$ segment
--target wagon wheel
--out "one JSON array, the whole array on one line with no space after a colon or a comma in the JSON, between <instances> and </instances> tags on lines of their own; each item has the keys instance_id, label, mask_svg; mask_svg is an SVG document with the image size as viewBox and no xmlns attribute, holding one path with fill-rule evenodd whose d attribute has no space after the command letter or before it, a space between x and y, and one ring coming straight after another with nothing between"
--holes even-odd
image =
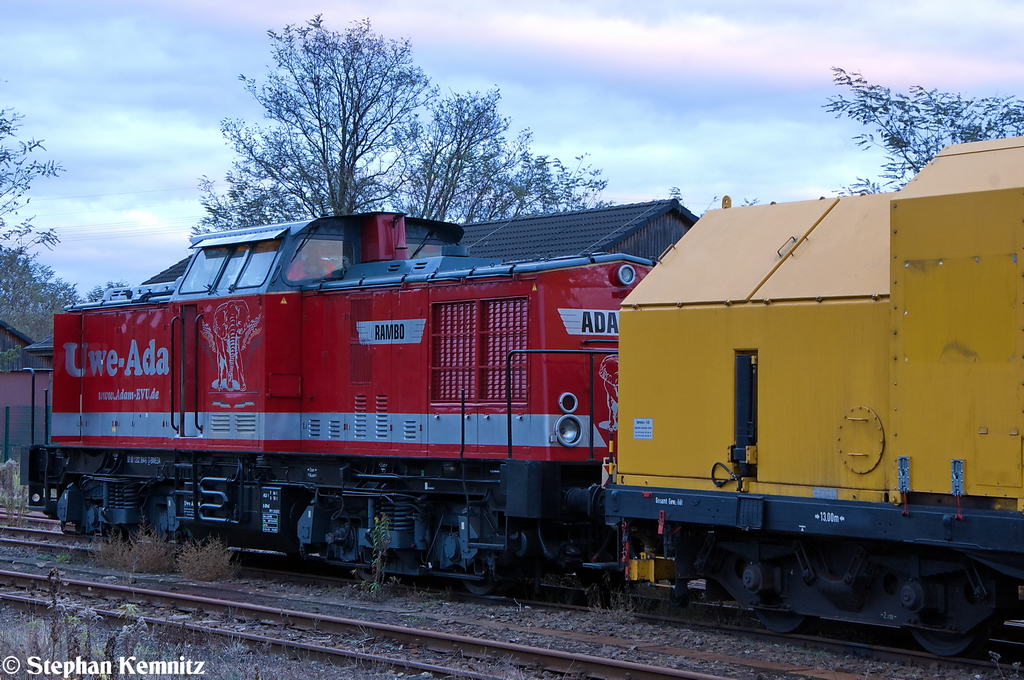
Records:
<instances>
[{"instance_id":1,"label":"wagon wheel","mask_svg":"<svg viewBox=\"0 0 1024 680\"><path fill-rule=\"evenodd\" d=\"M754 612L763 625L771 631L782 634L794 633L803 628L812 618L807 616L788 611L765 609L755 609Z\"/></svg>"},{"instance_id":2,"label":"wagon wheel","mask_svg":"<svg viewBox=\"0 0 1024 680\"><path fill-rule=\"evenodd\" d=\"M912 628L911 633L920 646L929 652L938 656L955 656L971 651L988 641L990 630L987 625L983 624L963 633Z\"/></svg>"}]
</instances>

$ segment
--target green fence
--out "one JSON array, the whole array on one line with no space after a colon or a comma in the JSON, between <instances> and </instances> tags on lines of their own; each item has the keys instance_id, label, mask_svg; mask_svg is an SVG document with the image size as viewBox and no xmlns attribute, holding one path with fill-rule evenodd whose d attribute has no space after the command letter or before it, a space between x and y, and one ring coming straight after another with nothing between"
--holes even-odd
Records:
<instances>
[{"instance_id":1,"label":"green fence","mask_svg":"<svg viewBox=\"0 0 1024 680\"><path fill-rule=\"evenodd\" d=\"M21 451L33 444L49 443L51 414L49 409L38 405L34 410L35 421L33 434L33 409L29 406L5 406L2 425L3 457L3 463L11 458L20 456Z\"/></svg>"}]
</instances>

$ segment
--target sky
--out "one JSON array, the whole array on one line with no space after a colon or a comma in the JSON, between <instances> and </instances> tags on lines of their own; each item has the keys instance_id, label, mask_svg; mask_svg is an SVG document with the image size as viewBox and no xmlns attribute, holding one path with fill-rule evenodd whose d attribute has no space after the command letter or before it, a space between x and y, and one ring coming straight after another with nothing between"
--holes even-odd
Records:
<instances>
[{"instance_id":1,"label":"sky","mask_svg":"<svg viewBox=\"0 0 1024 680\"><path fill-rule=\"evenodd\" d=\"M803 200L829 196L860 177L877 177L882 154L860 149L852 139L865 128L823 110L828 97L842 93L832 82L832 66L862 73L868 81L903 91L914 85L977 96L1024 95L1024 3L990 0L960 1L696 0L592 1L522 0L516 4L491 0L245 0L4 0L0 13L0 107L24 116L17 138L44 140L44 157L59 161L65 170L57 179L37 180L21 217L31 217L38 228L55 228L62 242L37 257L82 293L113 279L137 284L187 255L189 230L201 217L199 178L223 179L234 158L219 130L225 118L261 123L262 111L243 87L239 75L262 80L271 62L267 33L321 14L328 28L339 31L364 18L384 37L410 40L415 61L443 92L501 90L501 113L512 118L513 130L531 129L534 151L570 161L581 154L609 182L602 199L624 204L666 198L675 187L690 210L699 215L730 195L735 203Z\"/></svg>"}]
</instances>

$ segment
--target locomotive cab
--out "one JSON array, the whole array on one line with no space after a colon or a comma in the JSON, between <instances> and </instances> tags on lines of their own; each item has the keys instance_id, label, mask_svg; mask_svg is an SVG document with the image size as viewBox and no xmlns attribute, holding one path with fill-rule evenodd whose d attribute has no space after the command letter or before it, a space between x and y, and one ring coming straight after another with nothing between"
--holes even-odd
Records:
<instances>
[{"instance_id":1,"label":"locomotive cab","mask_svg":"<svg viewBox=\"0 0 1024 680\"><path fill-rule=\"evenodd\" d=\"M325 280L372 276L382 268L365 266L377 263L448 256L465 256L466 250L457 245L464 231L458 225L414 218L392 213L374 213L353 218L326 217L309 222L296 222L255 229L244 229L193 237L192 242L197 251L177 289L177 297L258 293L293 290L305 286L315 285Z\"/></svg>"}]
</instances>

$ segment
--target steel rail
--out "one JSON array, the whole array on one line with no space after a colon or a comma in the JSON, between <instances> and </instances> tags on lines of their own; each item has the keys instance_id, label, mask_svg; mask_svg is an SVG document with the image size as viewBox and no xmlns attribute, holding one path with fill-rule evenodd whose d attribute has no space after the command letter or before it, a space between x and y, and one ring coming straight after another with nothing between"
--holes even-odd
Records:
<instances>
[{"instance_id":1,"label":"steel rail","mask_svg":"<svg viewBox=\"0 0 1024 680\"><path fill-rule=\"evenodd\" d=\"M515 658L523 665L563 674L575 674L598 679L664 680L668 678L681 678L689 680L727 680L719 676L571 653L548 649L427 630L211 598L111 584L59 578L60 589L73 591L90 597L132 600L172 607L186 611L193 609L287 626L294 629L316 631L320 633L362 633L445 652L458 652L471 656L486 658ZM55 579L45 576L0 570L0 583L26 589L49 590ZM204 626L196 626L196 631L217 630ZM191 625L175 622L180 627ZM279 641L283 644L294 644L287 641Z\"/></svg>"},{"instance_id":2,"label":"steel rail","mask_svg":"<svg viewBox=\"0 0 1024 680\"><path fill-rule=\"evenodd\" d=\"M215 635L241 641L260 650L272 650L278 653L302 653L306 658L313 657L329 660L341 658L370 663L376 666L387 666L403 668L409 671L427 672L445 677L464 677L473 680L502 680L497 676L487 675L460 669L455 669L416 661L306 643L287 640L209 626L143 616L139 616L135 620L141 620L149 626L165 628L179 632L185 630L206 636ZM48 607L48 602L43 599L0 593L0 599L19 609L29 611ZM125 620L121 612L91 608L92 612L106 619Z\"/></svg>"}]
</instances>

